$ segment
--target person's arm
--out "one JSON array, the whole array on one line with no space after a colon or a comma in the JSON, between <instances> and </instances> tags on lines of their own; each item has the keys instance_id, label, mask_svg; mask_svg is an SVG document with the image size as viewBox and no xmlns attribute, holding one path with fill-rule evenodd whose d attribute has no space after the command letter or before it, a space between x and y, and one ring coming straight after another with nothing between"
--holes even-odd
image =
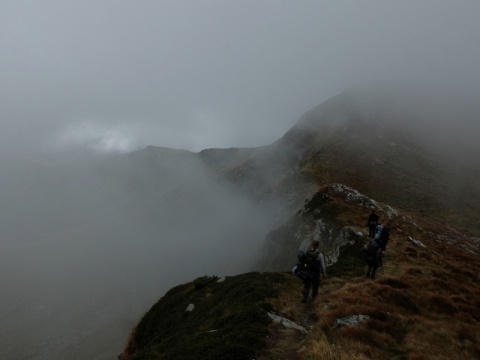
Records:
<instances>
[{"instance_id":1,"label":"person's arm","mask_svg":"<svg viewBox=\"0 0 480 360\"><path fill-rule=\"evenodd\" d=\"M318 256L318 260L320 263L321 268L323 272L325 278L327 276L326 273L326 269L324 257L322 253L321 252Z\"/></svg>"}]
</instances>

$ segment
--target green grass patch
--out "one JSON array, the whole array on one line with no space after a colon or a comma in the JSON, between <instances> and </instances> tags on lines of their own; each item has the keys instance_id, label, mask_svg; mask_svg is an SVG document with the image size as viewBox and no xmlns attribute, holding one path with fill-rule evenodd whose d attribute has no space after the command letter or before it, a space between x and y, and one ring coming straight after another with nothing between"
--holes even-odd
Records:
<instances>
[{"instance_id":1,"label":"green grass patch","mask_svg":"<svg viewBox=\"0 0 480 360\"><path fill-rule=\"evenodd\" d=\"M177 286L164 295L143 317L132 336L128 347L131 352L122 358L132 360L165 359L252 359L256 352L264 346L271 320L266 313L273 308L266 300L279 296L275 286L285 278L281 274L267 273L248 273L228 278L219 283L217 277L201 277L188 284ZM195 305L194 311L185 311L190 303Z\"/></svg>"}]
</instances>

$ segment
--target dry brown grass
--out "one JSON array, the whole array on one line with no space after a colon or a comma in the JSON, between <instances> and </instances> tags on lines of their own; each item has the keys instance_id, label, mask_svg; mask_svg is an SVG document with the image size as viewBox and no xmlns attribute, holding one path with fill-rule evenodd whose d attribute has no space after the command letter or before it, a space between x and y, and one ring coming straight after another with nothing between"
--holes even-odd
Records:
<instances>
[{"instance_id":1,"label":"dry brown grass","mask_svg":"<svg viewBox=\"0 0 480 360\"><path fill-rule=\"evenodd\" d=\"M290 342L278 339L294 335L281 330L276 335L281 348L271 345L281 353L283 347L289 359L423 359L469 359L480 358L480 288L478 276L480 268L476 255L465 251L454 242L461 241L461 236L448 235L452 243L440 241L436 235L448 230L432 223L423 224L420 219L417 227L397 221L384 260L384 269L378 272L377 280L366 279L364 273L353 276L342 275L324 280L317 301L306 305L300 302L301 282L294 278L288 284L291 288L274 302L274 306L291 319L313 329L308 335L292 337ZM336 319L360 314L370 316L369 320L355 327L332 327ZM414 245L407 240L407 236L412 236L426 244L426 249ZM352 217L361 226L358 214Z\"/></svg>"},{"instance_id":2,"label":"dry brown grass","mask_svg":"<svg viewBox=\"0 0 480 360\"><path fill-rule=\"evenodd\" d=\"M344 346L343 342L331 343L324 335L314 340L311 340L299 354L301 355L303 359L316 360L366 360L371 358L371 352L368 357L364 354L369 352L369 351L362 342L357 342L348 346Z\"/></svg>"}]
</instances>

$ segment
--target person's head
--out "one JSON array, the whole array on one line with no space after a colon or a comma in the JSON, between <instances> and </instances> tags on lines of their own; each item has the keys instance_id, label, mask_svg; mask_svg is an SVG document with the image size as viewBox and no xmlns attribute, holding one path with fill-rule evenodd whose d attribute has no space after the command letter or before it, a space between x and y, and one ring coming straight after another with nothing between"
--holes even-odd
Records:
<instances>
[{"instance_id":1,"label":"person's head","mask_svg":"<svg viewBox=\"0 0 480 360\"><path fill-rule=\"evenodd\" d=\"M375 214L375 210L372 210L371 214Z\"/></svg>"},{"instance_id":2,"label":"person's head","mask_svg":"<svg viewBox=\"0 0 480 360\"><path fill-rule=\"evenodd\" d=\"M313 240L311 245L313 249L314 247L315 249L319 247L320 243L318 240Z\"/></svg>"}]
</instances>

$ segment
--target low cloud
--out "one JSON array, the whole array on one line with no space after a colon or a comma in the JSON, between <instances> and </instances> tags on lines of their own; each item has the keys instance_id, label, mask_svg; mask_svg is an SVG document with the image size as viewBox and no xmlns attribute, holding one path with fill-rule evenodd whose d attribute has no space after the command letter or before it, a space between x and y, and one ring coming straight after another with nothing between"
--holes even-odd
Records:
<instances>
[{"instance_id":1,"label":"low cloud","mask_svg":"<svg viewBox=\"0 0 480 360\"><path fill-rule=\"evenodd\" d=\"M124 153L132 151L139 148L139 142L136 137L135 133L130 126L124 124L120 124L112 126L107 126L91 120L88 120L70 125L62 130L54 136L54 140L52 143L52 150L59 150L86 149L95 151L97 153Z\"/></svg>"}]
</instances>

